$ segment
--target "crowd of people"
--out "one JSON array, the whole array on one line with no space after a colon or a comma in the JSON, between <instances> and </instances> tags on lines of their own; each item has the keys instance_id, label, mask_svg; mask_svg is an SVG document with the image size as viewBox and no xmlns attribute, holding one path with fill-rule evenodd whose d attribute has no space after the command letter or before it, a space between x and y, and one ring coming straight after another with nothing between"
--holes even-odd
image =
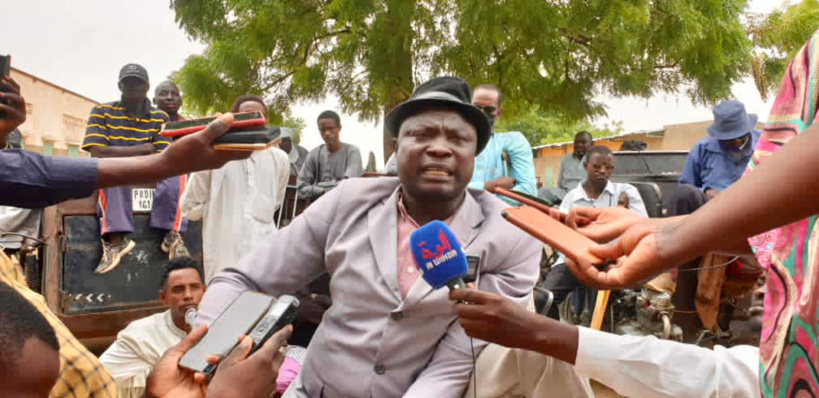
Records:
<instances>
[{"instance_id":1,"label":"crowd of people","mask_svg":"<svg viewBox=\"0 0 819 398\"><path fill-rule=\"evenodd\" d=\"M160 247L169 257L157 295L169 310L131 323L99 359L87 350L48 308L42 296L27 287L21 268L0 252L0 374L6 392L25 392L38 396L229 396L344 397L361 396L460 397L471 393L483 396L592 396L591 378L626 396L668 397L817 395L817 317L815 225L817 210L812 178L819 165L813 153L819 142L814 121L819 107L819 31L791 62L763 132L738 100L717 104L707 136L692 148L666 218L650 218L637 188L609 180L616 165L611 149L594 145L592 134L578 132L573 151L562 159L558 187L536 190L531 148L521 133L494 133L494 123L502 114L502 92L488 83L474 89L457 77L437 77L417 87L408 100L391 110L384 121L397 149L387 168L398 178L363 178L359 148L340 141L341 119L330 110L316 117L323 144L309 152L299 149L286 129L282 146L257 152L218 151L211 146L233 123L233 112L221 115L203 131L171 141L158 134L163 123L180 119L181 93L171 81L158 85L151 104L147 71L139 65L127 64L120 72L121 99L92 109L83 146L92 158L47 157L17 149L0 150L0 205L35 209L97 192L103 254L96 272L105 274L117 268L134 247L130 186L157 184L150 225L165 234ZM759 347L707 348L644 336L621 336L559 322L559 314L539 315L534 310L533 290L539 281L543 244L502 219L505 204L491 192L498 186L537 196L560 207L549 214L596 241L591 254L610 261L600 268L585 258L562 257L543 283L562 302L571 290L632 287L676 266L697 267L697 258L709 252L755 257L768 273L764 323ZM180 368L177 361L207 332L207 326L239 293L251 289L275 296L297 294L317 315L305 351L284 341L303 325L283 329L253 354L247 337L225 358L210 358L220 364L212 379ZM420 278L409 248L409 234L431 220L441 220L453 230L468 256L478 259L477 279L468 289L434 290ZM0 144L26 119L25 100L12 78L0 79ZM292 175L299 195L314 202L283 229L272 220ZM203 219L204 268L184 245L185 221ZM263 99L247 95L237 99L230 112L267 111ZM326 297L304 288L326 275ZM686 273L679 273L678 290L691 285ZM185 316L197 308L195 320Z\"/></svg>"}]
</instances>

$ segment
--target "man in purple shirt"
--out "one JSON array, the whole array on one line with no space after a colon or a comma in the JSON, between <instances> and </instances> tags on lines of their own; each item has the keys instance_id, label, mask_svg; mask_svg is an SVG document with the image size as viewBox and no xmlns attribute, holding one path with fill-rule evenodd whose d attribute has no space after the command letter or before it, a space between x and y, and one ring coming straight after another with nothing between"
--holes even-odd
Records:
<instances>
[{"instance_id":1,"label":"man in purple shirt","mask_svg":"<svg viewBox=\"0 0 819 398\"><path fill-rule=\"evenodd\" d=\"M690 151L676 191L670 203L668 211L671 216L691 214L739 179L745 171L761 132L755 129L757 115L747 115L744 105L738 101L726 101L719 104L713 109L714 123L707 128L709 136L704 138L695 144ZM686 340L694 339L699 329L699 322L694 303L698 283L697 272L689 271L679 273L674 301L675 306L682 311L675 314L675 322L681 326ZM701 264L698 258L679 269L694 268Z\"/></svg>"}]
</instances>

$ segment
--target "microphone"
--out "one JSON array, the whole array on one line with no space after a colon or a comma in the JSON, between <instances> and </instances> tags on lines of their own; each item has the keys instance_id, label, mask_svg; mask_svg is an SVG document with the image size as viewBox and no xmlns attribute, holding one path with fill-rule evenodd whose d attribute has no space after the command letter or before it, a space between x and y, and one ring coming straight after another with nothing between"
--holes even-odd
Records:
<instances>
[{"instance_id":1,"label":"microphone","mask_svg":"<svg viewBox=\"0 0 819 398\"><path fill-rule=\"evenodd\" d=\"M192 328L194 328L194 324L197 316L197 310L193 308L190 308L186 311L185 316L185 323L191 327Z\"/></svg>"},{"instance_id":2,"label":"microphone","mask_svg":"<svg viewBox=\"0 0 819 398\"><path fill-rule=\"evenodd\" d=\"M411 251L417 268L422 272L422 278L436 290L446 286L451 290L466 288L463 278L468 275L468 266L467 259L457 238L446 224L438 220L434 220L418 228L411 234L409 242Z\"/></svg>"}]
</instances>

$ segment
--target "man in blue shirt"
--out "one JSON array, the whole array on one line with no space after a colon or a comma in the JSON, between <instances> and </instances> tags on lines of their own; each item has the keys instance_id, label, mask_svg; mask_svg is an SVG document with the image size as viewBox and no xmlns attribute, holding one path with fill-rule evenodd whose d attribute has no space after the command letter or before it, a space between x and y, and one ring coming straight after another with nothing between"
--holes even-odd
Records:
<instances>
[{"instance_id":1,"label":"man in blue shirt","mask_svg":"<svg viewBox=\"0 0 819 398\"><path fill-rule=\"evenodd\" d=\"M745 171L761 133L755 129L757 115L748 115L744 106L741 102L733 100L720 103L713 109L714 123L707 128L709 136L696 143L690 151L676 191L670 203L668 211L671 216L691 214L739 179ZM701 326L695 310L694 300L697 292L698 278L697 273L692 270L700 265L700 258L679 267L681 271L678 276L674 304L680 311L675 313L674 322L682 327L685 341L689 341L696 337Z\"/></svg>"},{"instance_id":2,"label":"man in blue shirt","mask_svg":"<svg viewBox=\"0 0 819 398\"><path fill-rule=\"evenodd\" d=\"M492 190L497 187L507 188L533 196L537 195L532 149L525 137L519 132L510 132L499 134L494 134L494 123L502 114L501 104L502 100L502 93L495 85L486 84L475 86L471 103L483 111L493 129L493 133L485 149L475 160L475 166L469 188ZM506 198L500 197L512 205L516 203Z\"/></svg>"},{"instance_id":3,"label":"man in blue shirt","mask_svg":"<svg viewBox=\"0 0 819 398\"><path fill-rule=\"evenodd\" d=\"M690 214L739 179L745 171L753 150L760 135L760 131L754 129L757 119L756 115L748 115L743 104L738 101L724 101L714 108L714 123L707 128L709 136L697 142L690 151L670 210L675 215Z\"/></svg>"}]
</instances>

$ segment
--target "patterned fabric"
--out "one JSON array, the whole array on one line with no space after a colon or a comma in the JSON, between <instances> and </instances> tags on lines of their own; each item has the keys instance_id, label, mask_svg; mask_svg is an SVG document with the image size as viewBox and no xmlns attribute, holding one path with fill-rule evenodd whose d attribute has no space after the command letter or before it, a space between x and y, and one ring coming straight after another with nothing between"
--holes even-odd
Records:
<instances>
[{"instance_id":1,"label":"patterned fabric","mask_svg":"<svg viewBox=\"0 0 819 398\"><path fill-rule=\"evenodd\" d=\"M58 339L60 347L60 375L49 397L117 397L116 386L112 378L103 367L96 356L91 353L77 340L63 323L48 308L43 297L28 288L21 270L19 266L15 266L4 253L0 250L0 280L13 288L25 298L40 312L53 328Z\"/></svg>"},{"instance_id":2,"label":"patterned fabric","mask_svg":"<svg viewBox=\"0 0 819 398\"><path fill-rule=\"evenodd\" d=\"M819 292L812 286L819 281L817 232L816 227L816 215L749 239L759 262L768 272L763 329L760 342L760 378L762 395L767 397L816 396L819 392L819 374L815 368L819 363ZM789 65L767 123L746 172L752 172L763 160L814 123L819 99L819 33L818 30Z\"/></svg>"}]
</instances>

